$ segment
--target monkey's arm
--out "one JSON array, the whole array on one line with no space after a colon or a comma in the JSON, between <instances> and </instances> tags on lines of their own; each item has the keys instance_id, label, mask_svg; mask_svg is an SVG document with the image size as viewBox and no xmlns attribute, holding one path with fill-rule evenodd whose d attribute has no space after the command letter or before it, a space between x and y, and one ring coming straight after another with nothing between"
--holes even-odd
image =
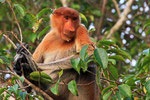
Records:
<instances>
[{"instance_id":1,"label":"monkey's arm","mask_svg":"<svg viewBox=\"0 0 150 100\"><path fill-rule=\"evenodd\" d=\"M78 55L73 55L66 57L55 61L43 64L44 63L37 63L39 69L44 70L54 70L52 71L56 70L59 70L64 69L62 70L67 69L73 68L72 67L72 66L70 62L71 59L79 57Z\"/></svg>"},{"instance_id":2,"label":"monkey's arm","mask_svg":"<svg viewBox=\"0 0 150 100\"><path fill-rule=\"evenodd\" d=\"M87 29L84 27L86 26L80 25L77 30L76 35L75 43L76 45L76 52L79 53L81 49L84 45L89 45L88 49L87 50L87 51L90 56L93 52L95 48L94 45L89 38ZM64 69L68 69L72 68L72 66L70 62L71 58L77 58L80 56L78 55L74 55L67 57L60 60L55 61L47 63L48 64L40 64L39 62L38 67L39 68L43 70L57 70Z\"/></svg>"},{"instance_id":3,"label":"monkey's arm","mask_svg":"<svg viewBox=\"0 0 150 100\"><path fill-rule=\"evenodd\" d=\"M85 45L89 45L88 49L87 50L87 51L90 56L93 52L95 48L94 44L93 44L88 35L88 31L85 26L81 24L78 28L76 34L75 45L76 43L76 51L79 52L80 52L81 48Z\"/></svg>"},{"instance_id":4,"label":"monkey's arm","mask_svg":"<svg viewBox=\"0 0 150 100\"><path fill-rule=\"evenodd\" d=\"M16 50L16 54L14 58L14 62L13 67L14 71L19 75L22 75L23 72L24 76L28 76L30 72L31 73L33 71L37 70L37 67L31 56L26 50L27 49L29 49L29 45L28 44L24 44L24 45L26 48L26 49L20 45L18 45Z\"/></svg>"},{"instance_id":5,"label":"monkey's arm","mask_svg":"<svg viewBox=\"0 0 150 100\"><path fill-rule=\"evenodd\" d=\"M36 49L32 56L35 62L40 63L44 62L43 61L43 49L41 45L43 44L41 42L38 47Z\"/></svg>"}]
</instances>

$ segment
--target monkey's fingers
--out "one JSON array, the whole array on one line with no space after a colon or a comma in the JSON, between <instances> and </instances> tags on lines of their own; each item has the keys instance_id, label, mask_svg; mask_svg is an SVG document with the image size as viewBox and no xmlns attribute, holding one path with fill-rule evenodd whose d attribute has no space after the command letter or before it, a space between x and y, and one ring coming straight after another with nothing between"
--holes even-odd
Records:
<instances>
[{"instance_id":1,"label":"monkey's fingers","mask_svg":"<svg viewBox=\"0 0 150 100\"><path fill-rule=\"evenodd\" d=\"M21 46L23 45L18 44L17 47L16 52L20 54L23 52L23 53L28 54L29 54L25 48L23 47ZM24 43L23 44L29 51L29 45Z\"/></svg>"}]
</instances>

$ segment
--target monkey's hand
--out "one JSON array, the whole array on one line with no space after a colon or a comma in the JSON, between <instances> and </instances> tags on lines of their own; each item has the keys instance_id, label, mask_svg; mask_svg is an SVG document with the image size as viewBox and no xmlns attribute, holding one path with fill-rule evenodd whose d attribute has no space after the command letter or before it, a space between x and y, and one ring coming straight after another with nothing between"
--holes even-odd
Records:
<instances>
[{"instance_id":1,"label":"monkey's hand","mask_svg":"<svg viewBox=\"0 0 150 100\"><path fill-rule=\"evenodd\" d=\"M31 66L30 68L29 62L26 56L29 55L29 54L26 49L21 46L22 45L17 45L16 54L14 58L14 62L13 67L14 71L19 75L25 74L24 75L24 76L29 75L29 73L33 72L32 71ZM28 49L29 49L29 45L27 44L23 45Z\"/></svg>"}]
</instances>

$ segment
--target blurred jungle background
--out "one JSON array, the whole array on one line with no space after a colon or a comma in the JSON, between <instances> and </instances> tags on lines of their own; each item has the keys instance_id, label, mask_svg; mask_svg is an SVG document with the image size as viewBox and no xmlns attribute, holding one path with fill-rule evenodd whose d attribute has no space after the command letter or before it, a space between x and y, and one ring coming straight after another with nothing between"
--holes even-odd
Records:
<instances>
[{"instance_id":1,"label":"blurred jungle background","mask_svg":"<svg viewBox=\"0 0 150 100\"><path fill-rule=\"evenodd\" d=\"M35 96L29 94L21 89L16 80L23 81L23 77L15 77L11 74L12 70L12 65L13 61L16 51L11 41L16 44L22 42L29 44L31 48L31 52L33 53L35 49L45 35L50 29L49 23L50 23L49 17L53 10L58 8L64 6L70 7L80 12L81 22L85 25L89 32L92 41L96 44L98 48L102 48L102 51L106 51L104 55L100 53L99 55L107 56L109 58L103 60L95 57L96 62L101 61L103 65L106 64L106 67L99 67L97 78L97 82L99 90L100 99L106 100L110 99L111 100L123 100L122 97L125 100L150 100L150 79L149 81L150 73L150 21L150 0L0 0L0 85L0 100L6 100L11 97L20 100L24 100L28 94L32 99L37 98L41 99L43 98L37 95Z\"/></svg>"}]
</instances>

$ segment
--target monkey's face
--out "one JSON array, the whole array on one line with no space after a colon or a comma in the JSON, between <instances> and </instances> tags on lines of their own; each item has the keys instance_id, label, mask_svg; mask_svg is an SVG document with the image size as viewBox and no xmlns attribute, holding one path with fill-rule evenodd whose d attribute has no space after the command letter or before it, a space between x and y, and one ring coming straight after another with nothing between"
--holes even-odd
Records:
<instances>
[{"instance_id":1,"label":"monkey's face","mask_svg":"<svg viewBox=\"0 0 150 100\"><path fill-rule=\"evenodd\" d=\"M80 23L79 17L79 13L75 10L70 8L65 7L61 7L63 8L60 8L54 11L53 14L58 17L56 18L57 17L54 18L52 19L56 19L55 24L57 21L57 25L54 26L57 27L60 33L59 33L62 39L66 41L71 41L74 37L75 39L76 31Z\"/></svg>"},{"instance_id":2,"label":"monkey's face","mask_svg":"<svg viewBox=\"0 0 150 100\"><path fill-rule=\"evenodd\" d=\"M65 15L63 17L63 25L64 23L62 30L62 38L67 41L69 41L73 39L75 37L77 28L79 25L79 20L77 16L73 16Z\"/></svg>"}]
</instances>

